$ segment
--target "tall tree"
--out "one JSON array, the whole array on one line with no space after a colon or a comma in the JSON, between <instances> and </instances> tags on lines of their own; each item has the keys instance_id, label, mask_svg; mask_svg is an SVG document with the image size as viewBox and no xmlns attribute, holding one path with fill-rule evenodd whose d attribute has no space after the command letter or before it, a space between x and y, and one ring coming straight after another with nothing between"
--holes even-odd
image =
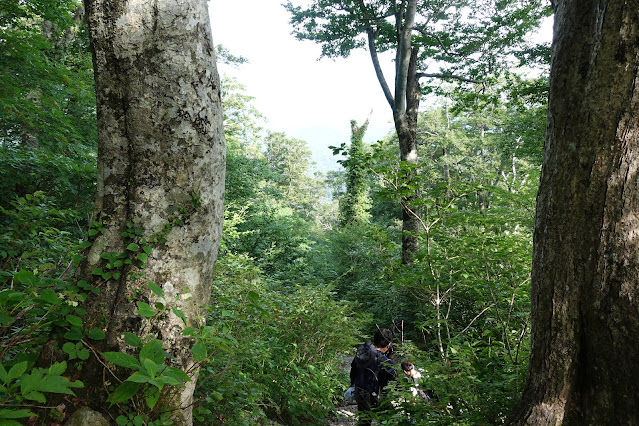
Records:
<instances>
[{"instance_id":1,"label":"tall tree","mask_svg":"<svg viewBox=\"0 0 639 426\"><path fill-rule=\"evenodd\" d=\"M547 135L535 226L532 283L532 350L528 380L521 400L511 419L510 424L556 425L635 424L637 420L637 396L639 392L639 343L639 311L637 303L639 295L639 243L636 230L639 195L637 184L639 137L639 89L636 84L639 77L639 8L624 1L556 0L550 83Z\"/></svg>"},{"instance_id":2,"label":"tall tree","mask_svg":"<svg viewBox=\"0 0 639 426\"><path fill-rule=\"evenodd\" d=\"M194 366L190 339L181 334L186 325L197 325L201 318L200 306L208 303L223 219L224 161L225 157L219 82L206 2L195 0L181 2L85 0L93 53L98 119L98 191L94 214L93 238L77 273L78 278L99 289L99 294L88 297L85 303L84 330L103 330L107 338L93 343L94 355L77 374L84 383L86 391L79 400L96 412L117 416L117 406L107 404L108 391L104 384L105 377L114 384L124 381L125 388L118 396L136 398L137 382L125 380L131 372L110 368L96 353L117 352L137 356L145 364L162 362L163 352L169 354L170 366L187 371ZM194 377L171 398L147 392L147 404L154 399L172 408L175 424L191 425L191 404L195 381ZM139 353L122 334L136 335L146 342L162 342ZM109 402L124 401L111 395Z\"/></svg>"},{"instance_id":3,"label":"tall tree","mask_svg":"<svg viewBox=\"0 0 639 426\"><path fill-rule=\"evenodd\" d=\"M368 118L360 127L355 120L351 120L351 143L348 152L348 159L341 161L342 166L346 169L346 192L339 202L339 219L342 226L350 224L364 224L369 218L370 201L368 199L366 180L366 170L364 162L364 151L363 138L369 123Z\"/></svg>"},{"instance_id":4,"label":"tall tree","mask_svg":"<svg viewBox=\"0 0 639 426\"><path fill-rule=\"evenodd\" d=\"M400 160L409 165L404 179L409 186L413 177L409 170L419 161L416 135L418 110L423 89L419 79L430 79L427 84L432 91L432 79L442 79L474 84L491 76L510 64L508 54L524 47L524 35L536 26L547 11L542 0L443 0L439 1L407 0L314 0L305 10L289 1L284 5L292 16L291 22L298 38L316 41L322 45L322 55L327 57L348 56L353 49L367 47L380 85L391 108L400 149ZM412 205L416 195L406 195L401 200L403 213L402 256L404 263L411 263L418 248L419 219ZM394 91L390 87L382 69L378 54L384 52L392 52L395 60ZM437 73L429 70L431 63L441 68Z\"/></svg>"}]
</instances>

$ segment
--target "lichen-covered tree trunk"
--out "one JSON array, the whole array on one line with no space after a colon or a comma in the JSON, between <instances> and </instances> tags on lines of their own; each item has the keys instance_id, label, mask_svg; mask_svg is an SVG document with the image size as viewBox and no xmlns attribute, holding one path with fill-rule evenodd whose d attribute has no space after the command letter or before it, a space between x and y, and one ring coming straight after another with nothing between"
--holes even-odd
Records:
<instances>
[{"instance_id":1,"label":"lichen-covered tree trunk","mask_svg":"<svg viewBox=\"0 0 639 426\"><path fill-rule=\"evenodd\" d=\"M635 1L555 0L555 20L547 135L535 226L532 283L532 352L528 379L522 399L510 420L510 424L555 425L637 425L639 397L639 155L639 8Z\"/></svg>"},{"instance_id":2,"label":"lichen-covered tree trunk","mask_svg":"<svg viewBox=\"0 0 639 426\"><path fill-rule=\"evenodd\" d=\"M180 317L182 312L190 325L202 324L203 318L200 307L208 303L222 225L225 155L219 82L206 2L201 0L162 1L154 0L85 0L94 60L98 123L98 187L91 244L78 271L78 277L101 291L85 301L84 329L104 329L107 338L93 343L93 350L136 354L136 349L125 343L122 332L130 332L146 340L153 338L162 340L164 351L171 355L171 364L186 371L192 368L191 339L182 335L185 324ZM116 386L119 382L107 369L107 364L92 352L92 357L77 375L86 384L77 401L112 419L117 413L116 407L108 408L106 380ZM175 425L191 424L191 406L195 379L186 385L169 404L174 411ZM148 304L158 315L140 315L140 308ZM158 286L151 292L149 281ZM158 295L158 288L163 289L163 298Z\"/></svg>"}]
</instances>

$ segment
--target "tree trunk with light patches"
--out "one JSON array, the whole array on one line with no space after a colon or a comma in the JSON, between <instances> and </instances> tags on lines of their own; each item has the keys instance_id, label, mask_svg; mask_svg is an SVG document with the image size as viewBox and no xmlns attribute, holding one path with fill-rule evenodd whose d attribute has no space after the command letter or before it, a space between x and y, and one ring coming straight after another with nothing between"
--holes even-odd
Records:
<instances>
[{"instance_id":1,"label":"tree trunk with light patches","mask_svg":"<svg viewBox=\"0 0 639 426\"><path fill-rule=\"evenodd\" d=\"M636 425L639 399L639 154L639 10L636 2L557 0L555 21L547 136L535 226L532 283L532 350L529 375L522 399L509 420L512 425Z\"/></svg>"},{"instance_id":2,"label":"tree trunk with light patches","mask_svg":"<svg viewBox=\"0 0 639 426\"><path fill-rule=\"evenodd\" d=\"M200 307L208 303L222 225L225 157L219 82L206 2L195 0L169 1L147 0L85 0L93 52L98 115L98 191L94 214L97 232L78 270L77 277L100 289L99 295L91 295L85 302L84 329L103 329L107 339L91 343L96 352L114 351L137 355L137 350L123 342L123 332L131 332L146 340L153 338L162 339L164 351L171 355L171 365L186 371L192 369L191 339L182 335L185 325L175 312L183 312L190 326L202 324L203 315ZM107 369L108 363L97 359L94 351L77 376L86 386L78 395L76 407L66 407L71 412L84 404L111 420L121 413L116 406L109 408L105 380L117 386L131 371L116 379ZM196 376L170 401L166 401L174 412L174 424L191 425L192 398ZM126 253L132 264L108 270L104 253ZM160 302L169 308L150 320L138 314L139 302L156 308ZM163 289L164 298L149 290L149 281ZM112 274L107 279L94 273L97 267Z\"/></svg>"},{"instance_id":3,"label":"tree trunk with light patches","mask_svg":"<svg viewBox=\"0 0 639 426\"><path fill-rule=\"evenodd\" d=\"M419 234L421 230L419 212L414 202L419 198L419 194L415 189L410 189L415 177L412 168L418 164L417 134L417 121L421 96L421 90L416 73L417 49L412 49L409 58L406 81L405 92L397 96L405 96L405 110L399 103L395 103L393 111L395 127L398 138L400 151L400 160L408 166L406 173L400 180L405 187L401 196L402 218L402 263L411 264L419 248Z\"/></svg>"}]
</instances>

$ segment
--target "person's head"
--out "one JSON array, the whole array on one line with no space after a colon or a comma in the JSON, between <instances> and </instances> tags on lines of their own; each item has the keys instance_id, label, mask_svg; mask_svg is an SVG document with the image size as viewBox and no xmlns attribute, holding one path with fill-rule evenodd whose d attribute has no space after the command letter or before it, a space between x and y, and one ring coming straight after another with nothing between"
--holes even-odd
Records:
<instances>
[{"instance_id":1,"label":"person's head","mask_svg":"<svg viewBox=\"0 0 639 426\"><path fill-rule=\"evenodd\" d=\"M392 332L388 329L382 329L378 328L373 338L373 343L375 347L382 349L387 350L392 342L393 338Z\"/></svg>"},{"instance_id":2,"label":"person's head","mask_svg":"<svg viewBox=\"0 0 639 426\"><path fill-rule=\"evenodd\" d=\"M406 362L402 362L401 367L405 374L410 375L411 375L413 370L414 370L414 367L412 363L408 361L404 361Z\"/></svg>"}]
</instances>

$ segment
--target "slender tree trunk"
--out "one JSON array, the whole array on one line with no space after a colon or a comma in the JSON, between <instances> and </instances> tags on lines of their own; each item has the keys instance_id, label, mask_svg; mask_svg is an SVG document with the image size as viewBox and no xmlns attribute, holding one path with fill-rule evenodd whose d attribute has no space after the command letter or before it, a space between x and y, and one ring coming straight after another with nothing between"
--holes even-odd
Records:
<instances>
[{"instance_id":1,"label":"slender tree trunk","mask_svg":"<svg viewBox=\"0 0 639 426\"><path fill-rule=\"evenodd\" d=\"M528 379L522 399L510 420L510 424L557 425L629 425L638 423L639 385L639 242L639 174L639 3L626 1L556 0L548 127L540 189L537 202L532 281L532 352Z\"/></svg>"},{"instance_id":2,"label":"slender tree trunk","mask_svg":"<svg viewBox=\"0 0 639 426\"><path fill-rule=\"evenodd\" d=\"M406 98L406 111L394 109L394 120L400 148L400 160L410 166L415 166L418 162L417 139L417 121L419 105L421 98L421 89L416 74L417 49L413 49L410 56L410 62L407 73ZM415 255L419 248L419 242L418 235L421 229L418 213L414 201L419 197L418 193L413 192L409 195L403 195L401 200L402 210L402 262L406 264L412 263ZM401 181L410 186L414 178L413 172L409 172Z\"/></svg>"},{"instance_id":3,"label":"slender tree trunk","mask_svg":"<svg viewBox=\"0 0 639 426\"><path fill-rule=\"evenodd\" d=\"M103 329L107 339L94 342L84 339L92 348L92 356L77 374L86 386L69 412L84 405L112 420L120 413L117 406L109 408L106 381L116 385L132 372L118 372L97 356L97 352L114 351L136 355L137 350L124 342L123 332L134 333L144 340L160 338L173 366L187 371L193 367L190 339L182 335L185 325L176 313L183 312L190 326L198 326L204 321L200 307L208 303L222 225L225 154L219 82L206 2L197 0L168 1L146 0L85 0L93 52L98 114L98 191L94 214L97 233L76 275L101 291L85 301L84 329ZM160 400L174 410L174 425L190 425L192 396L196 381L195 377L171 399ZM156 309L158 314L151 318L139 315L140 302ZM126 254L122 265L107 264L109 253ZM149 281L163 289L163 298L149 289ZM144 410L143 399L137 407ZM163 311L157 303L169 308ZM104 274L95 273L98 267Z\"/></svg>"}]
</instances>

